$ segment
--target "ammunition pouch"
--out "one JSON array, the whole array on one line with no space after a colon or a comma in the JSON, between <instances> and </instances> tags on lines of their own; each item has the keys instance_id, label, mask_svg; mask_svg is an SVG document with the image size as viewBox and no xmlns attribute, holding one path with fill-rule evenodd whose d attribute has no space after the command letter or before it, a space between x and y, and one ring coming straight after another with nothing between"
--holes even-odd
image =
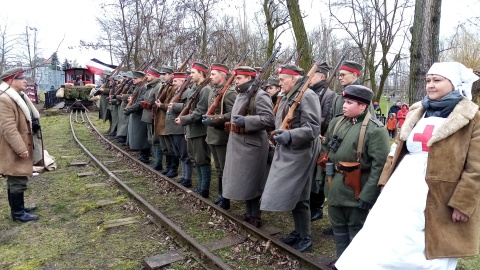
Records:
<instances>
[{"instance_id":1,"label":"ammunition pouch","mask_svg":"<svg viewBox=\"0 0 480 270\"><path fill-rule=\"evenodd\" d=\"M243 127L239 127L233 123L229 122L225 122L225 130L228 134L231 131L237 134L243 135L248 134L245 130L245 128Z\"/></svg>"},{"instance_id":2,"label":"ammunition pouch","mask_svg":"<svg viewBox=\"0 0 480 270\"><path fill-rule=\"evenodd\" d=\"M359 199L359 195L361 191L361 163L359 162L339 162L336 167L339 172L340 172L344 175L345 181L345 185L349 187L354 190L355 195L355 199L358 200Z\"/></svg>"},{"instance_id":3,"label":"ammunition pouch","mask_svg":"<svg viewBox=\"0 0 480 270\"><path fill-rule=\"evenodd\" d=\"M322 170L325 171L326 169L326 163L330 162L329 161L329 151L326 151L326 152L320 155L319 156L317 159L317 165L321 166Z\"/></svg>"},{"instance_id":4,"label":"ammunition pouch","mask_svg":"<svg viewBox=\"0 0 480 270\"><path fill-rule=\"evenodd\" d=\"M147 109L151 109L152 107L152 103L149 101L141 101L140 104L142 108Z\"/></svg>"}]
</instances>

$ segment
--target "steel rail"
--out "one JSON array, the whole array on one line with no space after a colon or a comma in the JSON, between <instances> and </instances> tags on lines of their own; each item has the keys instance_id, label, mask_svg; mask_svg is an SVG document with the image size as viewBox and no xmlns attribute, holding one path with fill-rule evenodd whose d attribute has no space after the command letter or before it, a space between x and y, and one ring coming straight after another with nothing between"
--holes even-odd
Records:
<instances>
[{"instance_id":1,"label":"steel rail","mask_svg":"<svg viewBox=\"0 0 480 270\"><path fill-rule=\"evenodd\" d=\"M112 179L132 197L139 202L141 206L149 212L155 220L159 222L167 228L170 232L176 236L175 240L180 240L182 246L188 246L190 251L194 252L196 255L195 257L201 262L205 263L209 269L224 269L228 270L232 269L229 265L225 264L220 258L215 255L200 243L163 214L127 185L113 173L84 146L76 136L72 121L72 112L70 115L70 127L75 141L92 160L96 164ZM87 118L90 125L96 130L96 129L91 122L87 113Z\"/></svg>"},{"instance_id":2,"label":"steel rail","mask_svg":"<svg viewBox=\"0 0 480 270\"><path fill-rule=\"evenodd\" d=\"M324 264L300 252L285 244L278 239L269 235L268 233L261 230L237 217L230 212L219 207L209 200L202 197L191 190L179 184L174 180L167 177L131 155L126 151L106 138L92 123L88 114L86 114L88 122L92 128L97 134L100 137L111 146L147 170L157 175L163 179L170 182L170 184L174 185L200 200L222 214L225 217L231 220L238 225L244 230L255 237L270 241L282 254L287 255L299 262L301 269L331 270L331 268Z\"/></svg>"}]
</instances>

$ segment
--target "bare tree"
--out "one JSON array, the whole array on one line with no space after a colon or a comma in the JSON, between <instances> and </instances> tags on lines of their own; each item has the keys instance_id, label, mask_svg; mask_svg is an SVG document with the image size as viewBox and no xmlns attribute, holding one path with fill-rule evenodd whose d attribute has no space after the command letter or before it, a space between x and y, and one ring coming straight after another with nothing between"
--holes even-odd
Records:
<instances>
[{"instance_id":1,"label":"bare tree","mask_svg":"<svg viewBox=\"0 0 480 270\"><path fill-rule=\"evenodd\" d=\"M340 28L344 30L355 44L364 61L365 70L363 80L369 84L375 95L374 100L378 101L382 95L385 84L389 74L401 58L406 56L402 56L402 50L407 37L406 32L411 23L405 17L405 13L411 6L409 0L395 0L391 1L381 0L345 0L333 1L329 0L329 4L330 14L337 22ZM341 9L342 16L338 15ZM377 81L377 75L381 76Z\"/></svg>"},{"instance_id":2,"label":"bare tree","mask_svg":"<svg viewBox=\"0 0 480 270\"><path fill-rule=\"evenodd\" d=\"M440 28L441 0L416 0L415 7L414 23L412 29L412 40L410 50L410 80L408 98L410 103L421 100L425 94L425 85L426 87L425 77L426 73L431 65L438 60L439 54L439 32Z\"/></svg>"},{"instance_id":3,"label":"bare tree","mask_svg":"<svg viewBox=\"0 0 480 270\"><path fill-rule=\"evenodd\" d=\"M0 75L6 69L10 68L11 63L14 59L13 51L15 43L17 38L14 36L10 34L9 29L8 22L5 20L3 24L0 24Z\"/></svg>"},{"instance_id":4,"label":"bare tree","mask_svg":"<svg viewBox=\"0 0 480 270\"><path fill-rule=\"evenodd\" d=\"M290 21L290 17L287 9L283 2L279 0L263 0L263 11L265 16L268 35L267 55L271 55L273 51L274 46L279 38L288 28L278 29L281 27L288 24Z\"/></svg>"}]
</instances>

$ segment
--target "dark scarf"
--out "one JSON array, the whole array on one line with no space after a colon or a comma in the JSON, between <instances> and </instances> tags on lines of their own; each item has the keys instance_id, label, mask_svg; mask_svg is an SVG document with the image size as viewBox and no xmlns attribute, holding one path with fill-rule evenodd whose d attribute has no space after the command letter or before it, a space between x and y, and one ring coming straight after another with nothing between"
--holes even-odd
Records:
<instances>
[{"instance_id":1,"label":"dark scarf","mask_svg":"<svg viewBox=\"0 0 480 270\"><path fill-rule=\"evenodd\" d=\"M440 99L435 101L436 100L430 100L427 95L421 102L422 106L426 110L425 118L433 116L436 117L447 118L453 110L459 101L463 99L463 97L459 91L454 91L444 96Z\"/></svg>"}]
</instances>

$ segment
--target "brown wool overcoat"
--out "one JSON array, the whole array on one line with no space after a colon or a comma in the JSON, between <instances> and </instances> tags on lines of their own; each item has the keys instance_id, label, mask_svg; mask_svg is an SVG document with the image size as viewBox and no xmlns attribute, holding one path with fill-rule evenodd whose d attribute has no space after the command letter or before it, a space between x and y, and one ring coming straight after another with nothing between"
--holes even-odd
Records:
<instances>
[{"instance_id":1,"label":"brown wool overcoat","mask_svg":"<svg viewBox=\"0 0 480 270\"><path fill-rule=\"evenodd\" d=\"M6 93L1 92L0 99L0 152L2 156L0 164L0 174L16 176L31 176L33 172L33 151L32 146L33 142L30 125L25 116L22 110L12 98ZM8 89L9 93L13 95L15 99L21 100L20 96L12 89ZM29 157L24 159L23 159L18 155L27 150L29 151ZM3 87L6 83L1 83Z\"/></svg>"},{"instance_id":2,"label":"brown wool overcoat","mask_svg":"<svg viewBox=\"0 0 480 270\"><path fill-rule=\"evenodd\" d=\"M426 182L429 188L425 212L425 242L427 259L442 258L455 258L477 255L479 247L480 221L480 113L476 104L465 98L458 103L453 111L438 130L428 142L429 150L426 174ZM405 142L416 123L423 117L424 110L419 101L411 107L396 142L397 146L394 156L389 156L386 163L379 181L379 185L385 185L400 161L407 152ZM453 207L468 216L468 222L452 222Z\"/></svg>"}]
</instances>

